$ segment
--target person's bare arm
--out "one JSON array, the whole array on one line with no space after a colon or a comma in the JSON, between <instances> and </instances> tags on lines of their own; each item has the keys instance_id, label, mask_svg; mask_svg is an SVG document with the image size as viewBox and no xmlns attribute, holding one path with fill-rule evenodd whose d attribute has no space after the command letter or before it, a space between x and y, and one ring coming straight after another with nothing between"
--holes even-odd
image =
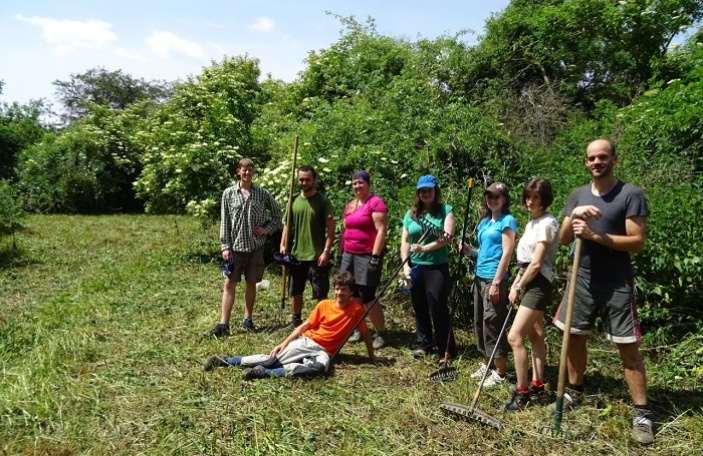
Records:
<instances>
[{"instance_id":1,"label":"person's bare arm","mask_svg":"<svg viewBox=\"0 0 703 456\"><path fill-rule=\"evenodd\" d=\"M587 222L581 219L573 219L571 222L574 235L586 240L592 241L615 250L633 253L641 251L645 244L646 232L646 218L640 216L626 219L625 224L626 234L622 235L618 235L607 233L602 233L591 230Z\"/></svg>"},{"instance_id":2,"label":"person's bare arm","mask_svg":"<svg viewBox=\"0 0 703 456\"><path fill-rule=\"evenodd\" d=\"M306 320L300 325L296 328L293 331L283 342L272 349L270 356L275 356L286 347L291 342L296 339L307 331L311 327L310 323Z\"/></svg>"},{"instance_id":3,"label":"person's bare arm","mask_svg":"<svg viewBox=\"0 0 703 456\"><path fill-rule=\"evenodd\" d=\"M318 259L318 266L326 266L329 262L331 254L331 249L334 241L335 229L335 224L333 216L329 216L326 220L327 235L326 237L324 249L322 253Z\"/></svg>"},{"instance_id":4,"label":"person's bare arm","mask_svg":"<svg viewBox=\"0 0 703 456\"><path fill-rule=\"evenodd\" d=\"M387 232L388 222L388 216L387 212L372 212L372 217L375 228L377 233L372 251L372 255L380 255L385 247L385 240Z\"/></svg>"},{"instance_id":5,"label":"person's bare arm","mask_svg":"<svg viewBox=\"0 0 703 456\"><path fill-rule=\"evenodd\" d=\"M502 233L502 255L495 275L489 290L489 297L492 303L494 304L498 303L500 296L500 284L507 270L513 252L515 237L515 232L509 228L505 228Z\"/></svg>"}]
</instances>

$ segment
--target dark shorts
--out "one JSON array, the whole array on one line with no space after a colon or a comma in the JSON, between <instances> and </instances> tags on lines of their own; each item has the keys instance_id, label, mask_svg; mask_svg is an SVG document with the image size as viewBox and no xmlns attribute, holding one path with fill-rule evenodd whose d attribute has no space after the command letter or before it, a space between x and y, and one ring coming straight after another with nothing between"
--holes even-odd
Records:
<instances>
[{"instance_id":1,"label":"dark shorts","mask_svg":"<svg viewBox=\"0 0 703 456\"><path fill-rule=\"evenodd\" d=\"M552 283L540 273L524 288L526 289L520 301L519 305L535 310L545 312L550 304L552 297Z\"/></svg>"},{"instance_id":2,"label":"dark shorts","mask_svg":"<svg viewBox=\"0 0 703 456\"><path fill-rule=\"evenodd\" d=\"M576 280L576 285L571 330L571 334L587 335L592 333L595 326L596 318L600 316L602 320L607 339L618 344L638 343L641 339L641 334L637 314L633 280L613 281L592 281L579 275ZM567 276L566 293L553 320L558 327L563 330L570 283L570 272Z\"/></svg>"},{"instance_id":3,"label":"dark shorts","mask_svg":"<svg viewBox=\"0 0 703 456\"><path fill-rule=\"evenodd\" d=\"M380 261L377 270L372 272L368 270L368 266L371 259L371 254L354 254L344 251L341 262L340 271L348 271L353 275L358 288L354 294L355 297L360 297L364 303L375 301L375 292L380 280L382 272L384 255L380 255Z\"/></svg>"},{"instance_id":4,"label":"dark shorts","mask_svg":"<svg viewBox=\"0 0 703 456\"><path fill-rule=\"evenodd\" d=\"M230 278L225 278L228 282L235 283L240 282L242 273L244 273L245 281L251 283L257 283L261 281L263 277L265 268L264 257L264 248L263 246L250 252L233 252L234 258L234 268Z\"/></svg>"},{"instance_id":5,"label":"dark shorts","mask_svg":"<svg viewBox=\"0 0 703 456\"><path fill-rule=\"evenodd\" d=\"M289 286L288 290L290 296L302 295L304 291L307 282L309 281L312 287L312 292L313 298L317 300L326 299L328 296L330 288L329 274L330 268L329 264L321 267L317 265L317 261L301 261L301 265L294 268L288 268L289 276Z\"/></svg>"}]
</instances>

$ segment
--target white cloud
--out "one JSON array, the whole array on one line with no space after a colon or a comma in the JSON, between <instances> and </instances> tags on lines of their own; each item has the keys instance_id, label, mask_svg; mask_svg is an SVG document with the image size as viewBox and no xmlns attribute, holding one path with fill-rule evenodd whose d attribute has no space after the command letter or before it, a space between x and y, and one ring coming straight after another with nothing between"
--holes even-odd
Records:
<instances>
[{"instance_id":1,"label":"white cloud","mask_svg":"<svg viewBox=\"0 0 703 456\"><path fill-rule=\"evenodd\" d=\"M162 58L167 58L170 54L175 53L183 54L191 58L208 61L208 56L202 47L196 43L179 37L171 32L156 31L151 33L145 40L153 53Z\"/></svg>"},{"instance_id":2,"label":"white cloud","mask_svg":"<svg viewBox=\"0 0 703 456\"><path fill-rule=\"evenodd\" d=\"M263 32L271 32L275 26L275 22L271 19L267 17L259 17L255 23L251 24L248 28L252 30Z\"/></svg>"},{"instance_id":3,"label":"white cloud","mask_svg":"<svg viewBox=\"0 0 703 456\"><path fill-rule=\"evenodd\" d=\"M141 62L146 62L147 60L143 55L133 52L127 49L120 47L116 47L113 53L117 56Z\"/></svg>"},{"instance_id":4,"label":"white cloud","mask_svg":"<svg viewBox=\"0 0 703 456\"><path fill-rule=\"evenodd\" d=\"M111 31L112 24L98 20L75 21L71 20L60 20L35 16L31 17L25 17L21 15L14 15L15 19L42 28L42 36L46 42L54 46L55 51L60 55L64 55L72 53L79 49L102 49L108 44L117 40L117 36Z\"/></svg>"}]
</instances>

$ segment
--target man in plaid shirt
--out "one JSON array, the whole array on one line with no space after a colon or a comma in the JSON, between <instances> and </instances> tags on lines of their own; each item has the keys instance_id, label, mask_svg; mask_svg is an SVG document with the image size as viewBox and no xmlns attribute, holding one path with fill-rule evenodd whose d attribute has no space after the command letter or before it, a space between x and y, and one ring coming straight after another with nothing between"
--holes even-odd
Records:
<instances>
[{"instance_id":1,"label":"man in plaid shirt","mask_svg":"<svg viewBox=\"0 0 703 456\"><path fill-rule=\"evenodd\" d=\"M240 182L226 189L223 193L221 205L221 220L220 235L225 281L222 298L220 322L212 329L205 332L206 336L218 337L227 334L230 328L229 323L233 306L236 287L243 272L246 284L244 317L241 328L249 332L255 330L252 315L256 294L256 283L263 279L264 265L263 251L267 236L282 227L282 212L280 207L268 191L251 183L255 170L253 160L243 157L238 164L237 173L240 177Z\"/></svg>"}]
</instances>

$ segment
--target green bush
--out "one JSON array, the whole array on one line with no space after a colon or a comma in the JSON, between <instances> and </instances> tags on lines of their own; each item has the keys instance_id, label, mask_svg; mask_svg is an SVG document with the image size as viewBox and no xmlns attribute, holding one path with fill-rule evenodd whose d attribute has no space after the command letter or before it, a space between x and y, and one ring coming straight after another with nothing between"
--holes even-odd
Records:
<instances>
[{"instance_id":1,"label":"green bush","mask_svg":"<svg viewBox=\"0 0 703 456\"><path fill-rule=\"evenodd\" d=\"M13 233L19 228L21 220L25 215L17 201L17 199L12 187L8 180L0 180L0 238Z\"/></svg>"}]
</instances>

